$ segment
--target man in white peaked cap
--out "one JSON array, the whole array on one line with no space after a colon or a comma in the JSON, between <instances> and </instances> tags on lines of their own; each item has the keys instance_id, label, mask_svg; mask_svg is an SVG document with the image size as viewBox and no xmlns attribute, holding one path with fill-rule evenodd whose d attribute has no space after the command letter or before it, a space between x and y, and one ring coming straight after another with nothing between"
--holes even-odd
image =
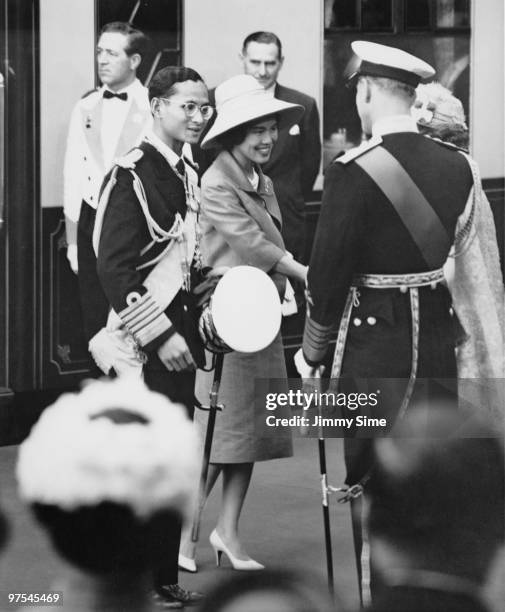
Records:
<instances>
[{"instance_id":1,"label":"man in white peaked cap","mask_svg":"<svg viewBox=\"0 0 505 612\"><path fill-rule=\"evenodd\" d=\"M472 185L472 174L467 160L453 147L420 135L410 112L418 83L435 75L434 69L423 61L401 50L370 42L356 41L351 45L356 57L355 69L349 80L356 85L356 106L367 141L335 160L326 171L322 207L308 272L309 313L304 330L303 349L295 358L303 378L312 376L325 357L334 325L338 323L339 329L331 377L342 392L359 391L363 380L367 381L367 391L379 391L377 405L352 411L344 406L343 416L355 419L358 414L386 420L385 427L356 428L345 441L345 456L355 528L357 558L360 577L367 578L366 561L361 554L361 493L372 475L372 436L386 434L403 415L420 390L417 379L453 379L457 376L455 352L455 325L449 292L445 284L442 269L455 239L458 221L464 210ZM367 594L369 585L362 582L363 596Z\"/></svg>"}]
</instances>

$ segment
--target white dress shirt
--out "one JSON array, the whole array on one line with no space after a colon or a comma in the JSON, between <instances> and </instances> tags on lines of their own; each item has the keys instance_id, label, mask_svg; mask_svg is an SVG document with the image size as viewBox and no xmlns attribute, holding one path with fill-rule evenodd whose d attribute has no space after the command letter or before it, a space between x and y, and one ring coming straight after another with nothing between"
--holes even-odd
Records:
<instances>
[{"instance_id":1,"label":"white dress shirt","mask_svg":"<svg viewBox=\"0 0 505 612\"><path fill-rule=\"evenodd\" d=\"M406 132L414 132L418 133L418 127L416 122L411 115L400 115L395 115L382 118L376 121L372 127L372 137L379 137L386 134Z\"/></svg>"},{"instance_id":2,"label":"white dress shirt","mask_svg":"<svg viewBox=\"0 0 505 612\"><path fill-rule=\"evenodd\" d=\"M114 156L124 124L134 98L138 98L140 106L145 96L145 89L141 84L139 80L135 79L129 86L115 93L126 93L128 97L126 101L121 100L115 97L103 100L103 105L101 131L101 138L104 164L107 170L111 168ZM104 91L110 89L106 86L101 89Z\"/></svg>"}]
</instances>

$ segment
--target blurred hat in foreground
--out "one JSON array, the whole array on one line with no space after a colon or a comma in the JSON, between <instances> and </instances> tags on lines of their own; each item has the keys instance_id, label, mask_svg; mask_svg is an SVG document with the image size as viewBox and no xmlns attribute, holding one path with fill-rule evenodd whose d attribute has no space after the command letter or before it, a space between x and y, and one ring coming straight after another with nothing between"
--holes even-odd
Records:
<instances>
[{"instance_id":1,"label":"blurred hat in foreground","mask_svg":"<svg viewBox=\"0 0 505 612\"><path fill-rule=\"evenodd\" d=\"M182 513L186 511L193 492L198 469L198 444L192 424L187 418L182 407L173 404L163 395L152 392L138 379L123 378L112 381L96 381L86 386L80 393L64 394L50 407L45 410L28 437L20 446L17 471L21 496L27 501L54 505L66 510L94 506L105 501L129 506L137 517L147 517L158 510L169 508Z\"/></svg>"},{"instance_id":2,"label":"blurred hat in foreground","mask_svg":"<svg viewBox=\"0 0 505 612\"><path fill-rule=\"evenodd\" d=\"M17 473L21 495L30 505L38 521L46 528L57 551L74 566L97 575L117 575L119 571L135 577L161 564L171 543L170 536L172 525L180 525L182 516L189 510L197 480L198 458L196 434L182 407L173 404L163 395L149 391L141 380L123 377L112 381L94 381L77 394L65 394L51 407L46 409L19 450Z\"/></svg>"}]
</instances>

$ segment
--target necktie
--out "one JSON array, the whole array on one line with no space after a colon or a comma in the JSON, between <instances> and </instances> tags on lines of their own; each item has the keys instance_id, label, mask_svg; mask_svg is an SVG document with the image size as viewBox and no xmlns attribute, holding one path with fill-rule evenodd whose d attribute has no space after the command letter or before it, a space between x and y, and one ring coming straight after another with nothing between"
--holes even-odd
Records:
<instances>
[{"instance_id":1,"label":"necktie","mask_svg":"<svg viewBox=\"0 0 505 612\"><path fill-rule=\"evenodd\" d=\"M184 177L185 175L185 166L184 162L182 158L181 157L175 166L175 168L179 173L180 175Z\"/></svg>"},{"instance_id":2,"label":"necktie","mask_svg":"<svg viewBox=\"0 0 505 612\"><path fill-rule=\"evenodd\" d=\"M104 90L103 94L103 98L106 99L116 98L123 101L127 101L128 95L126 92L120 93L115 93L109 90Z\"/></svg>"}]
</instances>

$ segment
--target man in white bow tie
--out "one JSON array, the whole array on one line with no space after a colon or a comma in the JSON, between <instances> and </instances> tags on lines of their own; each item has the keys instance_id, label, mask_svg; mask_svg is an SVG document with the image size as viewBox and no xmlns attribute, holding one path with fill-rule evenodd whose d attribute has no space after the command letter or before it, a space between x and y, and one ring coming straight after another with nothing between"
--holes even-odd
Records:
<instances>
[{"instance_id":1,"label":"man in white bow tie","mask_svg":"<svg viewBox=\"0 0 505 612\"><path fill-rule=\"evenodd\" d=\"M98 75L102 86L86 94L76 105L71 115L64 166L64 207L67 242L67 257L73 271L78 274L80 295L86 340L90 339L102 326L107 314L108 306L96 274L96 260L92 246L92 236L100 187L105 175L111 168L115 159L124 155L141 140L146 128L151 125L151 116L147 90L135 76L146 50L148 39L143 33L124 22L114 22L105 25L101 32L96 51Z\"/></svg>"}]
</instances>

